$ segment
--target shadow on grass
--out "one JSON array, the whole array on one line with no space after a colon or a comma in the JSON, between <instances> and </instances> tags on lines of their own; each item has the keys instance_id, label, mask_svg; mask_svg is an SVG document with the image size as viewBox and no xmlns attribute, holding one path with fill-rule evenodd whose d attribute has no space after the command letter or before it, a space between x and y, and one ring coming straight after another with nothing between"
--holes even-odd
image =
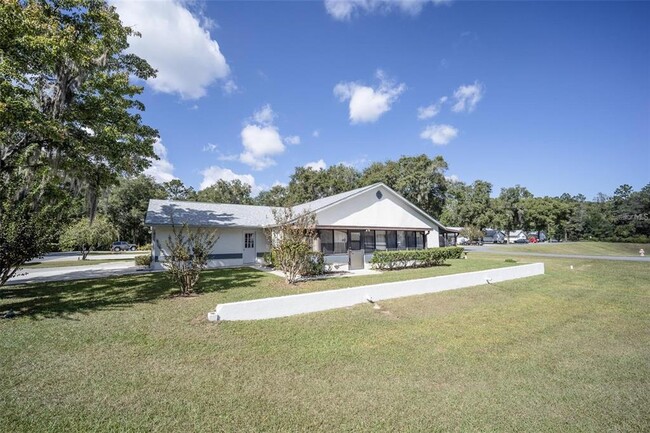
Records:
<instances>
[{"instance_id":1,"label":"shadow on grass","mask_svg":"<svg viewBox=\"0 0 650 433\"><path fill-rule=\"evenodd\" d=\"M55 282L9 286L0 290L0 311L13 310L17 316L28 316L33 319L52 318L56 317L69 318L73 314L85 314L99 310L121 310L138 303L150 303L179 293L178 287L169 281L165 273L151 273L142 275L133 275L98 279ZM250 268L205 270L196 289L197 294L220 292L253 285L260 279L264 277L264 273Z\"/></svg>"}]
</instances>

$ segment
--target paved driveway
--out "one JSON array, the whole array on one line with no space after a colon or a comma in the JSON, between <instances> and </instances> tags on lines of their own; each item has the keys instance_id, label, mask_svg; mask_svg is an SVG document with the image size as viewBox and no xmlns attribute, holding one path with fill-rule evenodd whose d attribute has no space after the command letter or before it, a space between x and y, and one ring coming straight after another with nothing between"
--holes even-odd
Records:
<instances>
[{"instance_id":1,"label":"paved driveway","mask_svg":"<svg viewBox=\"0 0 650 433\"><path fill-rule=\"evenodd\" d=\"M104 261L124 259L132 259L138 255L147 254L149 251L115 253L107 251L100 254L90 254L86 257L88 261L95 261L99 260ZM36 258L30 262L38 262L42 263L60 261L67 261L76 260L81 258L81 253L77 251L73 251L69 252L49 253L40 258Z\"/></svg>"},{"instance_id":2,"label":"paved driveway","mask_svg":"<svg viewBox=\"0 0 650 433\"><path fill-rule=\"evenodd\" d=\"M525 252L518 252L514 250L506 251L499 251L499 246L486 245L481 246L469 246L463 247L469 252L484 252L492 254L508 255L513 256L530 256L543 257L558 258L581 259L607 260L618 261L647 262L650 262L650 257L630 256L608 256L565 254L547 253Z\"/></svg>"},{"instance_id":3,"label":"paved driveway","mask_svg":"<svg viewBox=\"0 0 650 433\"><path fill-rule=\"evenodd\" d=\"M135 266L132 261L124 262L107 263L92 265L53 268L25 269L19 272L23 274L10 279L7 283L9 285L58 281L68 281L84 279L91 279L100 278L138 273L151 272L149 269L143 270L139 267Z\"/></svg>"}]
</instances>

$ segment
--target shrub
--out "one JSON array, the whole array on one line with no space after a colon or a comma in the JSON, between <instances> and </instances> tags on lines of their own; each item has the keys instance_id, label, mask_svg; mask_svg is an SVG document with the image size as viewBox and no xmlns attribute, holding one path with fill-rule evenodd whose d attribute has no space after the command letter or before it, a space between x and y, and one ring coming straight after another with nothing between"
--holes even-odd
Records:
<instances>
[{"instance_id":1,"label":"shrub","mask_svg":"<svg viewBox=\"0 0 650 433\"><path fill-rule=\"evenodd\" d=\"M151 251L152 249L152 244L148 243L141 246L138 246L137 249L139 251Z\"/></svg>"},{"instance_id":2,"label":"shrub","mask_svg":"<svg viewBox=\"0 0 650 433\"><path fill-rule=\"evenodd\" d=\"M505 259L504 262L509 263L516 263L518 262L514 259L508 258L509 259Z\"/></svg>"},{"instance_id":3,"label":"shrub","mask_svg":"<svg viewBox=\"0 0 650 433\"><path fill-rule=\"evenodd\" d=\"M324 274L325 270L325 266L324 253L315 251L310 251L307 255L307 259L305 268L302 272L302 275L307 276L313 276L320 275Z\"/></svg>"},{"instance_id":4,"label":"shrub","mask_svg":"<svg viewBox=\"0 0 650 433\"><path fill-rule=\"evenodd\" d=\"M164 257L163 266L169 279L179 285L181 290L181 296L187 296L192 293L194 286L198 283L201 272L207 267L209 254L219 238L217 230L190 229L187 223L183 224L180 231L171 219L173 234L169 234L165 250L157 240L157 245Z\"/></svg>"},{"instance_id":5,"label":"shrub","mask_svg":"<svg viewBox=\"0 0 650 433\"><path fill-rule=\"evenodd\" d=\"M272 250L271 252L264 253L263 259L266 265L267 266L271 268L276 268L277 264L276 257Z\"/></svg>"},{"instance_id":6,"label":"shrub","mask_svg":"<svg viewBox=\"0 0 650 433\"><path fill-rule=\"evenodd\" d=\"M443 247L441 248L435 248L420 250L381 251L376 251L373 256L370 262L374 268L385 270L400 269L410 267L429 267L442 265L448 259L461 259L464 249L461 247Z\"/></svg>"},{"instance_id":7,"label":"shrub","mask_svg":"<svg viewBox=\"0 0 650 433\"><path fill-rule=\"evenodd\" d=\"M152 260L152 259L151 255L139 255L135 257L135 265L140 266L150 267Z\"/></svg>"}]
</instances>

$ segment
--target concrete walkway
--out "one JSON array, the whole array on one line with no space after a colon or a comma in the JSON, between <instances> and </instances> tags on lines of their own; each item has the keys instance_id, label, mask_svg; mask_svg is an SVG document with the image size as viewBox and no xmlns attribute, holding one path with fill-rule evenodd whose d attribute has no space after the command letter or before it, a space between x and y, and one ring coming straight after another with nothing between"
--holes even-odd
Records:
<instances>
[{"instance_id":1,"label":"concrete walkway","mask_svg":"<svg viewBox=\"0 0 650 433\"><path fill-rule=\"evenodd\" d=\"M139 273L152 272L151 270L142 268L135 266L132 261L124 262L106 263L94 265L51 268L30 269L26 268L18 272L23 275L20 275L8 280L6 285L26 284L59 281L71 281L76 280L101 278Z\"/></svg>"},{"instance_id":2,"label":"concrete walkway","mask_svg":"<svg viewBox=\"0 0 650 433\"><path fill-rule=\"evenodd\" d=\"M87 257L87 261L106 261L115 260L134 259L136 256L149 253L148 251L116 253L108 251L100 254L89 254ZM49 262L72 261L77 260L81 258L81 253L77 251L68 252L49 253L40 258L33 259L29 262L34 262L45 263Z\"/></svg>"},{"instance_id":3,"label":"concrete walkway","mask_svg":"<svg viewBox=\"0 0 650 433\"><path fill-rule=\"evenodd\" d=\"M497 251L497 248L485 247L465 247L468 252L483 252L493 254L516 256L532 256L541 257L560 258L579 259L622 261L641 262L650 262L650 257L620 256L607 256L587 255L567 254L545 253L528 252L506 251Z\"/></svg>"}]
</instances>

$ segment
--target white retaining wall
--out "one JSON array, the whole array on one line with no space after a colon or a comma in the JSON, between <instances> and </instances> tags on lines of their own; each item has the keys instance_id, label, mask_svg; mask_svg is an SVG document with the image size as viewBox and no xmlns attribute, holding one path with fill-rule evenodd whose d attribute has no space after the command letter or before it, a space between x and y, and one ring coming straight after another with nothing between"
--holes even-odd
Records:
<instances>
[{"instance_id":1,"label":"white retaining wall","mask_svg":"<svg viewBox=\"0 0 650 433\"><path fill-rule=\"evenodd\" d=\"M208 314L208 319L212 321L221 320L252 320L276 318L306 313L345 307L366 302L369 300L376 301L462 288L510 280L544 274L544 263L539 263L532 264L421 279L364 286L350 288L308 293L303 294L221 304L216 307L216 311Z\"/></svg>"}]
</instances>

